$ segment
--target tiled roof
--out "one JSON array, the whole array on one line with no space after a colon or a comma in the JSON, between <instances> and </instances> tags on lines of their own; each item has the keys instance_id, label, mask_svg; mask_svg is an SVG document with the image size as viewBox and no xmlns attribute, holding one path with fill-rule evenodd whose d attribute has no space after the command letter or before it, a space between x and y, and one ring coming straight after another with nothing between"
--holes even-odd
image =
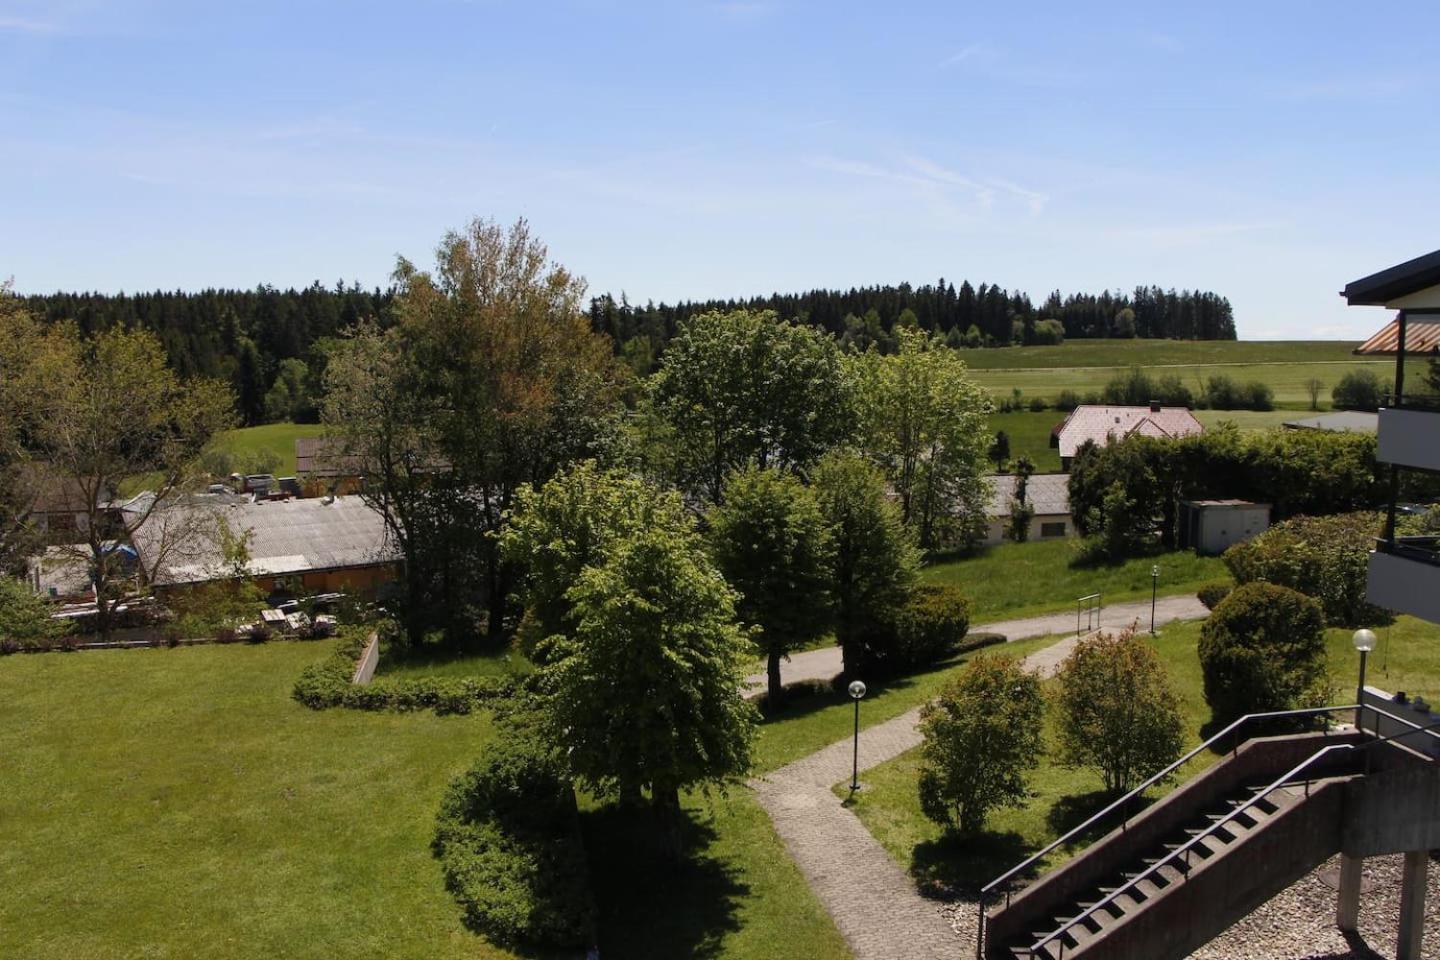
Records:
<instances>
[{"instance_id":1,"label":"tiled roof","mask_svg":"<svg viewBox=\"0 0 1440 960\"><path fill-rule=\"evenodd\" d=\"M1113 440L1136 434L1157 437L1179 437L1202 433L1203 427L1187 407L1118 406L1082 405L1075 409L1054 432L1058 439L1059 455L1063 458L1073 457L1080 446L1089 439L1104 447Z\"/></svg>"},{"instance_id":2,"label":"tiled roof","mask_svg":"<svg viewBox=\"0 0 1440 960\"><path fill-rule=\"evenodd\" d=\"M1069 476L1065 474L1036 474L1031 476L1027 485L1027 500L1033 507L1037 516L1069 515L1070 511L1068 491ZM1014 497L1018 478L1013 473L989 476L992 492L988 514L992 518L1004 518L1010 516L1010 504Z\"/></svg>"},{"instance_id":3,"label":"tiled roof","mask_svg":"<svg viewBox=\"0 0 1440 960\"><path fill-rule=\"evenodd\" d=\"M296 439L295 443L297 476L357 476L363 473L363 459L357 456L336 456L331 452L337 445L321 437L303 437Z\"/></svg>"}]
</instances>

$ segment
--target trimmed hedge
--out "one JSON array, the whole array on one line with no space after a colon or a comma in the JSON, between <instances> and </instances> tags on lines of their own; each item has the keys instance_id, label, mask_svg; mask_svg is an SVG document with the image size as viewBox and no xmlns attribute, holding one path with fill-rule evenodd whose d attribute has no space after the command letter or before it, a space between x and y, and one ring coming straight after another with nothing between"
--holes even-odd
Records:
<instances>
[{"instance_id":1,"label":"trimmed hedge","mask_svg":"<svg viewBox=\"0 0 1440 960\"><path fill-rule=\"evenodd\" d=\"M1323 608L1315 599L1288 587L1256 581L1233 589L1203 624L1197 649L1202 671L1205 697L1217 722L1225 723L1247 713L1296 709L1321 705L1330 701L1329 676L1327 671Z\"/></svg>"},{"instance_id":2,"label":"trimmed hedge","mask_svg":"<svg viewBox=\"0 0 1440 960\"><path fill-rule=\"evenodd\" d=\"M351 683L356 664L368 641L368 634L361 630L341 640L332 654L320 662L306 667L295 684L291 694L298 702L317 710L338 707L366 710L414 711L432 709L438 714L467 714L483 704L510 695L515 689L517 681L511 678L430 678L378 679L365 686Z\"/></svg>"},{"instance_id":3,"label":"trimmed hedge","mask_svg":"<svg viewBox=\"0 0 1440 960\"><path fill-rule=\"evenodd\" d=\"M450 784L439 809L434 847L450 891L463 908L467 925L498 944L569 948L586 947L594 943L596 910L590 886L574 793L560 757L520 729L510 729L490 747L484 757Z\"/></svg>"}]
</instances>

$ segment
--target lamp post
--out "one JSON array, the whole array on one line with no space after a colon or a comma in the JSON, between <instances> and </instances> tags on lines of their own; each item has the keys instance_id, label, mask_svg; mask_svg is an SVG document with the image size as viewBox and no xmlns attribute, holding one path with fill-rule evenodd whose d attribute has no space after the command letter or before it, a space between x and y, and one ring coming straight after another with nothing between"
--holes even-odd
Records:
<instances>
[{"instance_id":1,"label":"lamp post","mask_svg":"<svg viewBox=\"0 0 1440 960\"><path fill-rule=\"evenodd\" d=\"M1356 698L1357 706L1355 724L1357 729L1363 730L1364 693L1367 659L1368 654L1373 650L1376 644L1376 636L1373 631L1361 628L1352 635L1352 642L1355 648L1360 653L1359 676Z\"/></svg>"},{"instance_id":2,"label":"lamp post","mask_svg":"<svg viewBox=\"0 0 1440 960\"><path fill-rule=\"evenodd\" d=\"M852 793L861 788L858 779L858 726L860 701L866 694L866 686L862 681L856 680L849 684L848 692L854 701L854 743L852 757L852 781L850 787Z\"/></svg>"},{"instance_id":3,"label":"lamp post","mask_svg":"<svg viewBox=\"0 0 1440 960\"><path fill-rule=\"evenodd\" d=\"M1152 605L1150 629L1150 633L1153 638L1156 634L1155 624L1156 608L1156 601L1158 586L1159 566L1156 564L1152 566L1151 574L1152 578Z\"/></svg>"}]
</instances>

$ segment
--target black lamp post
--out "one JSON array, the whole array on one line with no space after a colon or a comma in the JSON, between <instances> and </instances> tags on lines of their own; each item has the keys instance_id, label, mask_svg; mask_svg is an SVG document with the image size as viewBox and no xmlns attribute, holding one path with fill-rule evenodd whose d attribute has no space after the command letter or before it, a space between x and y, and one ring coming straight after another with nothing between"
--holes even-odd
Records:
<instances>
[{"instance_id":1,"label":"black lamp post","mask_svg":"<svg viewBox=\"0 0 1440 960\"><path fill-rule=\"evenodd\" d=\"M1155 623L1156 609L1156 601L1158 586L1159 566L1156 564L1152 566L1151 574L1152 576L1152 605L1150 631L1152 638L1156 635Z\"/></svg>"},{"instance_id":2,"label":"black lamp post","mask_svg":"<svg viewBox=\"0 0 1440 960\"><path fill-rule=\"evenodd\" d=\"M1352 643L1360 655L1359 676L1356 697L1357 706L1355 724L1357 729L1363 730L1362 722L1363 718L1365 679L1368 653L1372 651L1376 644L1376 636L1373 631L1363 628L1354 632L1352 639Z\"/></svg>"},{"instance_id":3,"label":"black lamp post","mask_svg":"<svg viewBox=\"0 0 1440 960\"><path fill-rule=\"evenodd\" d=\"M862 681L856 680L849 684L848 692L854 701L854 743L852 757L852 781L850 787L851 792L857 791L860 787L858 780L858 725L860 700L866 695L866 686Z\"/></svg>"}]
</instances>

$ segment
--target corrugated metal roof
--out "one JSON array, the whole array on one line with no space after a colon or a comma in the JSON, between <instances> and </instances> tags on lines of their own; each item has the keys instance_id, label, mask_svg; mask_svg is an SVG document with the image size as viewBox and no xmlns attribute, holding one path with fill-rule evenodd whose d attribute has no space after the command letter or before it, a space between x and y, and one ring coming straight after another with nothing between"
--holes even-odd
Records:
<instances>
[{"instance_id":1,"label":"corrugated metal roof","mask_svg":"<svg viewBox=\"0 0 1440 960\"><path fill-rule=\"evenodd\" d=\"M1407 318L1406 343L1407 354L1424 354L1440 350L1440 321L1423 321L1412 315ZM1353 352L1358 355L1396 355L1399 344L1399 322L1397 318L1366 341Z\"/></svg>"},{"instance_id":2,"label":"corrugated metal roof","mask_svg":"<svg viewBox=\"0 0 1440 960\"><path fill-rule=\"evenodd\" d=\"M1070 509L1068 492L1069 478L1068 474L1036 474L1031 476L1027 485L1027 500L1033 507L1037 516L1069 515ZM1010 516L1010 506L1015 494L1018 478L1011 473L987 477L991 484L991 496L988 514L991 518L1002 518Z\"/></svg>"},{"instance_id":3,"label":"corrugated metal roof","mask_svg":"<svg viewBox=\"0 0 1440 960\"><path fill-rule=\"evenodd\" d=\"M137 546L143 556L164 550L155 579L160 584L189 583L211 578L224 564L215 535L218 519L223 517L235 533L250 532L250 571L257 575L280 575L392 562L401 558L398 550L390 544L383 518L358 496L227 504L187 502L168 507L137 533Z\"/></svg>"},{"instance_id":4,"label":"corrugated metal roof","mask_svg":"<svg viewBox=\"0 0 1440 960\"><path fill-rule=\"evenodd\" d=\"M1073 457L1078 449L1089 439L1102 446L1135 433L1156 437L1178 437L1202 433L1203 427L1187 407L1162 407L1156 410L1148 406L1124 406L1080 405L1072 412L1055 432L1061 457Z\"/></svg>"}]
</instances>

